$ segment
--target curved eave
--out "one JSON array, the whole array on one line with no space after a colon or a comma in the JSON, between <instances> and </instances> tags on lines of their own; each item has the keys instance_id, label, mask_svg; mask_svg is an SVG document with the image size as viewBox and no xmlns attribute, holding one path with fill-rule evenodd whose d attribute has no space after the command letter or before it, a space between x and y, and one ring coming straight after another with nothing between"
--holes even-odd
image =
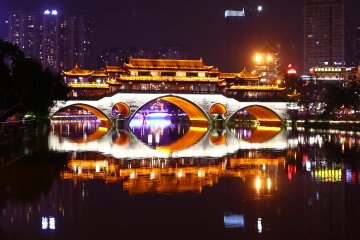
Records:
<instances>
[{"instance_id":1,"label":"curved eave","mask_svg":"<svg viewBox=\"0 0 360 240\"><path fill-rule=\"evenodd\" d=\"M93 72L94 73L93 71L88 73L79 73L73 72L69 71L71 72L66 72L62 71L62 74L68 77L87 77L92 76Z\"/></svg>"}]
</instances>

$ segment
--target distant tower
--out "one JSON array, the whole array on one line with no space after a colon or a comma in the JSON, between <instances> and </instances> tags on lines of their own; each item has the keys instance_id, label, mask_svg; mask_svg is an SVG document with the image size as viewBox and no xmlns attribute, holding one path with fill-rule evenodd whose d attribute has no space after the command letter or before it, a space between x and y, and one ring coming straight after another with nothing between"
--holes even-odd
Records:
<instances>
[{"instance_id":1,"label":"distant tower","mask_svg":"<svg viewBox=\"0 0 360 240\"><path fill-rule=\"evenodd\" d=\"M6 40L12 43L17 45L28 57L32 57L40 60L40 48L42 44L41 36L42 36L41 30L42 22L42 17L40 13L27 13L23 11L15 11L9 13L7 19L5 20L6 24Z\"/></svg>"},{"instance_id":2,"label":"distant tower","mask_svg":"<svg viewBox=\"0 0 360 240\"><path fill-rule=\"evenodd\" d=\"M183 60L187 59L187 53L183 48L181 45L177 44L171 45L166 44L159 46L158 57L160 59L166 59Z\"/></svg>"},{"instance_id":3,"label":"distant tower","mask_svg":"<svg viewBox=\"0 0 360 240\"><path fill-rule=\"evenodd\" d=\"M99 61L99 67L100 69L104 69L107 66L123 66L125 62L129 60L130 55L130 51L125 49L119 48L112 48L109 50L105 50L101 53Z\"/></svg>"},{"instance_id":4,"label":"distant tower","mask_svg":"<svg viewBox=\"0 0 360 240\"><path fill-rule=\"evenodd\" d=\"M42 21L42 43L40 48L41 52L40 54L44 68L48 67L55 71L60 71L59 65L61 50L59 35L60 37L59 27L61 19L56 10L51 10L53 11L45 10Z\"/></svg>"},{"instance_id":5,"label":"distant tower","mask_svg":"<svg viewBox=\"0 0 360 240\"><path fill-rule=\"evenodd\" d=\"M6 22L6 39L11 43L18 45L20 49L24 51L25 56L37 59L42 63L43 67L47 67L56 72L67 69L72 69L77 62L81 68L92 68L92 34L93 28L91 19L78 15L67 15L58 13L56 10L47 10L42 13L38 12L33 13L29 13L22 11L18 11L8 12Z\"/></svg>"},{"instance_id":6,"label":"distant tower","mask_svg":"<svg viewBox=\"0 0 360 240\"><path fill-rule=\"evenodd\" d=\"M355 34L355 28L350 20L346 16L344 0L305 0L304 15L304 65L306 73L311 67L324 67L328 66L332 67L351 66L356 65Z\"/></svg>"},{"instance_id":7,"label":"distant tower","mask_svg":"<svg viewBox=\"0 0 360 240\"><path fill-rule=\"evenodd\" d=\"M226 10L225 13L226 35L226 67L225 71L230 72L238 72L245 67L249 70L252 70L252 57L257 49L265 42L264 35L263 7L262 5L253 3L253 1L248 1L244 7L240 10Z\"/></svg>"},{"instance_id":8,"label":"distant tower","mask_svg":"<svg viewBox=\"0 0 360 240\"><path fill-rule=\"evenodd\" d=\"M253 60L255 61L255 75L261 76L260 81L261 83L268 84L276 84L275 82L280 76L279 66L278 62L279 58L277 56L279 52L272 49L267 43L261 50L256 53Z\"/></svg>"}]
</instances>

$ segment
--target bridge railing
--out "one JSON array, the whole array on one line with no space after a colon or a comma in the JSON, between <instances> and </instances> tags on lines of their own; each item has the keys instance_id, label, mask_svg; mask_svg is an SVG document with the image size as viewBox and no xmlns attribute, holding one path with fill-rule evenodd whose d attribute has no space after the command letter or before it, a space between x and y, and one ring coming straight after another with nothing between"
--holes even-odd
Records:
<instances>
[{"instance_id":1,"label":"bridge railing","mask_svg":"<svg viewBox=\"0 0 360 240\"><path fill-rule=\"evenodd\" d=\"M111 97L119 93L139 93L143 94L145 93L168 94L205 94L203 95L212 94L220 94L228 98L232 98L238 101L245 102L254 102L258 101L269 102L281 102L285 101L284 99L279 96L248 96L234 95L223 91L215 90L206 90L202 91L196 90L137 90L119 89L110 93L101 95L93 96L85 96L69 97L69 100L97 100L101 99L105 97Z\"/></svg>"}]
</instances>

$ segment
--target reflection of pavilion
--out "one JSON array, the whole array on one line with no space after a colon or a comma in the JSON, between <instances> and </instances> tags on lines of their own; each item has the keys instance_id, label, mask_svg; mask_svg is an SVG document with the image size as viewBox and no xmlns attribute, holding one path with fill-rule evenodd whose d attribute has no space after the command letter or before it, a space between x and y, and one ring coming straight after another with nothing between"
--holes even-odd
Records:
<instances>
[{"instance_id":1,"label":"reflection of pavilion","mask_svg":"<svg viewBox=\"0 0 360 240\"><path fill-rule=\"evenodd\" d=\"M102 179L107 183L122 182L125 191L126 189L131 194L140 194L150 192L166 193L192 191L192 192L201 193L204 186L212 186L217 183L221 177L231 177L240 178L244 180L257 178L254 183L257 190L264 189L266 184L268 191L276 188L278 170L285 167L285 157L275 157L273 158L260 158L256 159L250 158L231 158L228 160L217 159L199 160L193 158L178 160L170 159L166 160L148 160L124 161L114 161L108 158L104 160L72 160L68 163L67 168L61 174L62 179L71 179L76 182L79 180Z\"/></svg>"}]
</instances>

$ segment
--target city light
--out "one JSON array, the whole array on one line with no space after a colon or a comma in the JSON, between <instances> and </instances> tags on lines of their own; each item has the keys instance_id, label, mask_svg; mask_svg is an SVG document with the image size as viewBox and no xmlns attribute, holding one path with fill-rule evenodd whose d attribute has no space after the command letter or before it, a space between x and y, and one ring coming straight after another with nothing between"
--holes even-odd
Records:
<instances>
[{"instance_id":1,"label":"city light","mask_svg":"<svg viewBox=\"0 0 360 240\"><path fill-rule=\"evenodd\" d=\"M46 15L51 15L49 14L53 15L57 15L58 14L57 10L51 10L53 11L47 10L45 10L44 13Z\"/></svg>"}]
</instances>

